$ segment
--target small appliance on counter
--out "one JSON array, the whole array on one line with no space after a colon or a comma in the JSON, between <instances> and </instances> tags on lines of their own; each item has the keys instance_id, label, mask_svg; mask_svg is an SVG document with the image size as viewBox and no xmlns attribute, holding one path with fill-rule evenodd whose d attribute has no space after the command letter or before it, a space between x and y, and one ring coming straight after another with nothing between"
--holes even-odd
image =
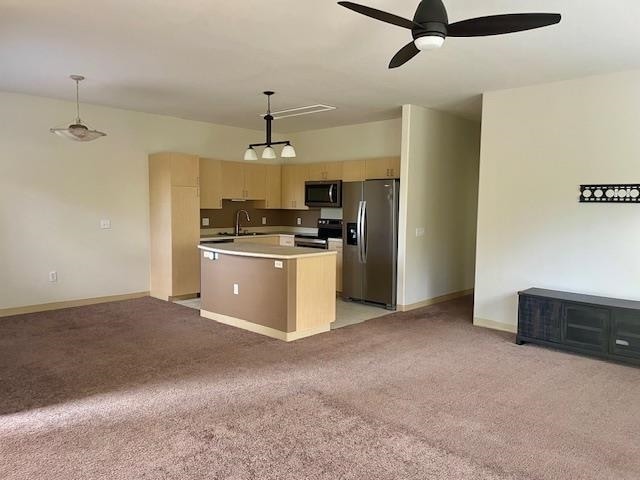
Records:
<instances>
[{"instance_id":1,"label":"small appliance on counter","mask_svg":"<svg viewBox=\"0 0 640 480\"><path fill-rule=\"evenodd\" d=\"M328 180L326 181L309 181L305 182L305 205L311 208L338 208L342 207L342 180Z\"/></svg>"},{"instance_id":2,"label":"small appliance on counter","mask_svg":"<svg viewBox=\"0 0 640 480\"><path fill-rule=\"evenodd\" d=\"M322 249L328 249L328 240L331 238L342 238L343 226L342 220L336 219L318 219L318 235L313 235L295 234L295 247L302 247Z\"/></svg>"}]
</instances>

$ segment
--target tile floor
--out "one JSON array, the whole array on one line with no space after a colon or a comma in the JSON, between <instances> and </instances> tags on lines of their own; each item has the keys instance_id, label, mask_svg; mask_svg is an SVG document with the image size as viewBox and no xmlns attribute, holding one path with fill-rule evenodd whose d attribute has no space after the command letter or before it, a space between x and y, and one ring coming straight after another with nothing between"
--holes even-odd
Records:
<instances>
[{"instance_id":1,"label":"tile floor","mask_svg":"<svg viewBox=\"0 0 640 480\"><path fill-rule=\"evenodd\" d=\"M336 304L336 321L332 325L332 329L340 328L361 323L371 319L380 317L391 313L390 311L380 308L353 302L348 302L338 298ZM196 309L200 309L200 298L185 300L174 302L181 305Z\"/></svg>"}]
</instances>

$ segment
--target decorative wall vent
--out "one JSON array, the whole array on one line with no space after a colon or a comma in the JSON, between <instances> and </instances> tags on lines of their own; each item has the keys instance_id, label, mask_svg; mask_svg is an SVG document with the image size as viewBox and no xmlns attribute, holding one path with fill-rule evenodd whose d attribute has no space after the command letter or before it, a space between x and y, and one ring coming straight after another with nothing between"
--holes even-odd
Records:
<instances>
[{"instance_id":1,"label":"decorative wall vent","mask_svg":"<svg viewBox=\"0 0 640 480\"><path fill-rule=\"evenodd\" d=\"M603 184L599 185L580 185L580 203L640 203L640 184Z\"/></svg>"}]
</instances>

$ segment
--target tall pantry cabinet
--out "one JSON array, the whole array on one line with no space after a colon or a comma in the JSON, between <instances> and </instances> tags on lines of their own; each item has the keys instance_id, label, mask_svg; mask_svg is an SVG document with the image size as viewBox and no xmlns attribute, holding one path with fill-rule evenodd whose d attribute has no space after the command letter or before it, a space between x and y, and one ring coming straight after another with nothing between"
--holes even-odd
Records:
<instances>
[{"instance_id":1,"label":"tall pantry cabinet","mask_svg":"<svg viewBox=\"0 0 640 480\"><path fill-rule=\"evenodd\" d=\"M200 290L200 263L199 252L195 246L199 244L200 235L199 224L200 218L199 156L174 153L158 153L149 156L150 224L150 265L150 293L153 297L165 300L196 295Z\"/></svg>"}]
</instances>

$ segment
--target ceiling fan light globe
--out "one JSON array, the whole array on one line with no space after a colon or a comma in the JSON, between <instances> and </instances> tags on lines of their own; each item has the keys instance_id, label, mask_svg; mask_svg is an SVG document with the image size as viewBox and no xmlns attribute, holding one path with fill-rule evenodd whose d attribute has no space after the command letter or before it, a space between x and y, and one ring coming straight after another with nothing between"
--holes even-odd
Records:
<instances>
[{"instance_id":1,"label":"ceiling fan light globe","mask_svg":"<svg viewBox=\"0 0 640 480\"><path fill-rule=\"evenodd\" d=\"M263 150L262 155L262 159L276 159L276 155L275 150L270 146L268 146Z\"/></svg>"},{"instance_id":2,"label":"ceiling fan light globe","mask_svg":"<svg viewBox=\"0 0 640 480\"><path fill-rule=\"evenodd\" d=\"M441 48L444 44L445 38L440 36L434 35L428 35L426 36L419 37L414 40L415 47L422 51L435 50Z\"/></svg>"}]
</instances>

